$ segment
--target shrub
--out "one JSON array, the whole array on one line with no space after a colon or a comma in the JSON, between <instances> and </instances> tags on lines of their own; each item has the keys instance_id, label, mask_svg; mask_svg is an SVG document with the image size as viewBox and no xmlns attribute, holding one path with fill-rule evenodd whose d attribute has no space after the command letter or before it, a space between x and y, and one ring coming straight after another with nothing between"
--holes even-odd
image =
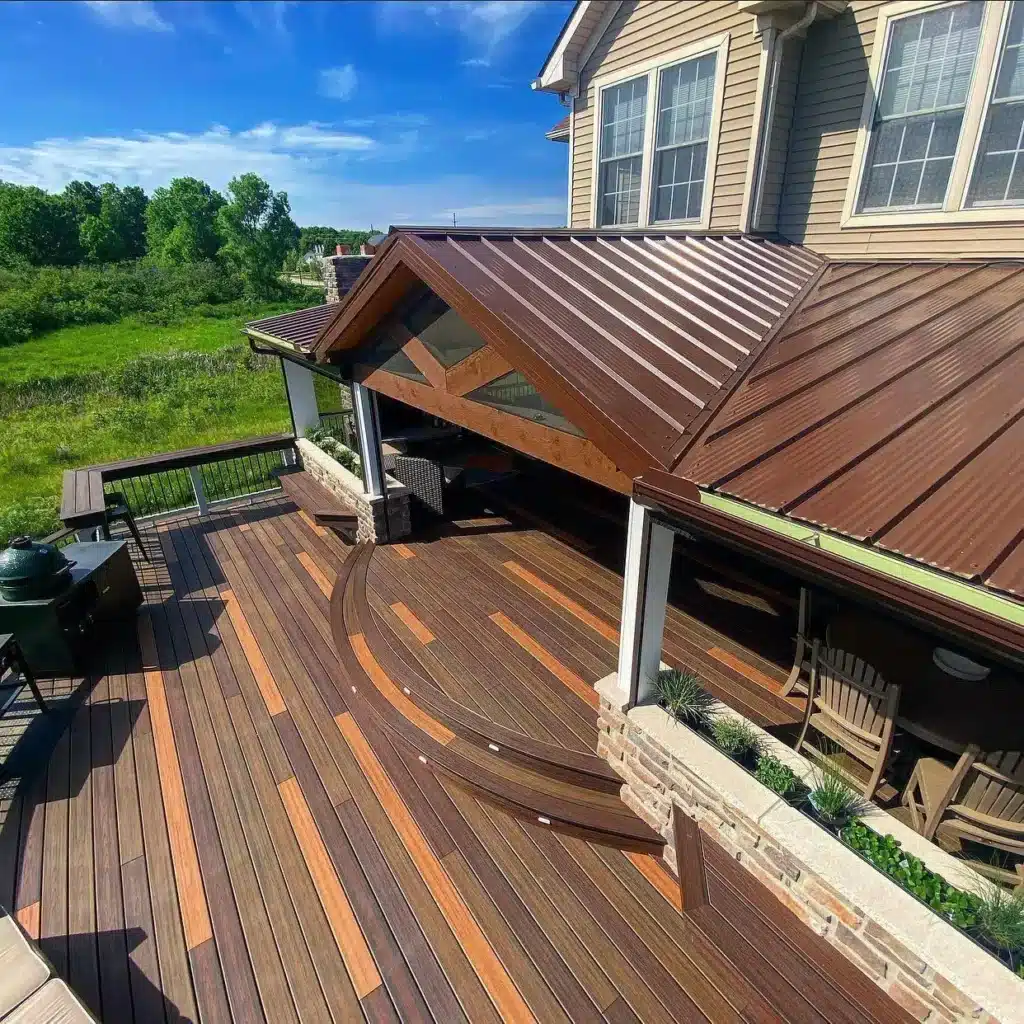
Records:
<instances>
[{"instance_id":1,"label":"shrub","mask_svg":"<svg viewBox=\"0 0 1024 1024\"><path fill-rule=\"evenodd\" d=\"M360 457L342 441L344 435L340 426L322 425L308 432L306 438L337 461L352 473L360 475L362 471Z\"/></svg>"},{"instance_id":2,"label":"shrub","mask_svg":"<svg viewBox=\"0 0 1024 1024\"><path fill-rule=\"evenodd\" d=\"M772 754L760 754L754 774L760 782L780 796L784 797L796 788L798 781L797 777L793 771Z\"/></svg>"},{"instance_id":3,"label":"shrub","mask_svg":"<svg viewBox=\"0 0 1024 1024\"><path fill-rule=\"evenodd\" d=\"M711 721L710 726L715 742L724 752L737 759L741 759L749 755L756 756L760 751L762 739L752 725L744 720L728 716L718 716Z\"/></svg>"},{"instance_id":4,"label":"shrub","mask_svg":"<svg viewBox=\"0 0 1024 1024\"><path fill-rule=\"evenodd\" d=\"M845 823L863 811L865 800L851 788L832 766L825 766L820 770L816 784L811 790L808 797L814 808L823 820L837 824Z\"/></svg>"},{"instance_id":5,"label":"shrub","mask_svg":"<svg viewBox=\"0 0 1024 1024\"><path fill-rule=\"evenodd\" d=\"M693 725L706 726L716 701L701 685L699 677L695 674L674 669L666 669L659 672L656 683L656 691L659 701L669 713L678 719Z\"/></svg>"},{"instance_id":6,"label":"shrub","mask_svg":"<svg viewBox=\"0 0 1024 1024\"><path fill-rule=\"evenodd\" d=\"M980 936L994 948L1008 952L1016 952L1024 957L1024 892L1008 890L991 883L981 888L975 895L976 928Z\"/></svg>"}]
</instances>

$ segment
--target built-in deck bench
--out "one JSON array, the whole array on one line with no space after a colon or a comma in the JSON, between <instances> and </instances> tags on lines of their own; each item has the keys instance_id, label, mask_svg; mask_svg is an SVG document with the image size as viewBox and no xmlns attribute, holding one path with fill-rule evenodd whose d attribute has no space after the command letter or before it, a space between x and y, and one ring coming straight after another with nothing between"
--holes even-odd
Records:
<instances>
[{"instance_id":1,"label":"built-in deck bench","mask_svg":"<svg viewBox=\"0 0 1024 1024\"><path fill-rule=\"evenodd\" d=\"M308 514L317 525L335 530L347 539L354 542L358 525L358 517L354 508L315 480L308 472L298 469L290 469L276 473L285 493L300 509Z\"/></svg>"}]
</instances>

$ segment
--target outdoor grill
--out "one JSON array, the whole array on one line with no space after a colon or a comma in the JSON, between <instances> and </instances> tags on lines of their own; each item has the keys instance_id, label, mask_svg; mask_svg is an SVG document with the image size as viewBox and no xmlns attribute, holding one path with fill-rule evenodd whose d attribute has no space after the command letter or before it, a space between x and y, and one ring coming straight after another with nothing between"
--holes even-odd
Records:
<instances>
[{"instance_id":1,"label":"outdoor grill","mask_svg":"<svg viewBox=\"0 0 1024 1024\"><path fill-rule=\"evenodd\" d=\"M26 536L18 536L11 541L9 547L0 554L0 596L9 601L33 600L52 596L65 589L72 581L71 569L74 563L68 560L60 550L53 545L34 541Z\"/></svg>"}]
</instances>

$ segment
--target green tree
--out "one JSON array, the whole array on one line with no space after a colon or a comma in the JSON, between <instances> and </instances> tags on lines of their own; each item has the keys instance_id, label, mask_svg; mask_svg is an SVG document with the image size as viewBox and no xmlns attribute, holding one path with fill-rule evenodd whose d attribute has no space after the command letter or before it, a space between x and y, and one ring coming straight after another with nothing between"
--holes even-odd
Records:
<instances>
[{"instance_id":1,"label":"green tree","mask_svg":"<svg viewBox=\"0 0 1024 1024\"><path fill-rule=\"evenodd\" d=\"M229 201L218 212L217 222L224 239L221 256L238 271L249 295L262 298L274 294L278 289L278 278L286 254L296 243L299 232L291 217L287 194L283 192L274 193L267 182L251 171L234 179L228 184Z\"/></svg>"},{"instance_id":2,"label":"green tree","mask_svg":"<svg viewBox=\"0 0 1024 1024\"><path fill-rule=\"evenodd\" d=\"M62 197L75 213L79 224L89 215L99 216L101 208L101 195L99 186L87 181L73 180L64 189Z\"/></svg>"},{"instance_id":3,"label":"green tree","mask_svg":"<svg viewBox=\"0 0 1024 1024\"><path fill-rule=\"evenodd\" d=\"M215 257L222 243L217 226L217 213L224 205L224 198L204 182L192 177L174 178L167 187L156 189L146 211L147 237L150 253L161 263L172 265L188 264Z\"/></svg>"},{"instance_id":4,"label":"green tree","mask_svg":"<svg viewBox=\"0 0 1024 1024\"><path fill-rule=\"evenodd\" d=\"M43 265L70 265L78 262L80 255L77 218L73 209L61 196L51 195L34 186L20 186L0 181L0 263Z\"/></svg>"},{"instance_id":5,"label":"green tree","mask_svg":"<svg viewBox=\"0 0 1024 1024\"><path fill-rule=\"evenodd\" d=\"M99 208L97 213L87 213L80 225L79 232L81 247L84 256L89 262L109 263L138 258L146 253L145 214L148 200L143 190L137 186L120 187L108 182L99 187Z\"/></svg>"}]
</instances>

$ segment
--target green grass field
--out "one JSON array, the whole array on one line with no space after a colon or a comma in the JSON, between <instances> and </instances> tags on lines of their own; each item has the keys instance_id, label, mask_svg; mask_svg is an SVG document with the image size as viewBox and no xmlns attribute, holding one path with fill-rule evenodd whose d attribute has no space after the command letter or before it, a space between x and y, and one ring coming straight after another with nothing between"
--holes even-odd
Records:
<instances>
[{"instance_id":1,"label":"green grass field","mask_svg":"<svg viewBox=\"0 0 1024 1024\"><path fill-rule=\"evenodd\" d=\"M290 425L282 378L276 357L252 357L239 330L245 320L282 311L279 305L224 319L201 319L173 326L142 325L131 322L68 328L0 350L0 545L17 532L45 533L55 528L62 471L69 468L188 447L287 431Z\"/></svg>"}]
</instances>

